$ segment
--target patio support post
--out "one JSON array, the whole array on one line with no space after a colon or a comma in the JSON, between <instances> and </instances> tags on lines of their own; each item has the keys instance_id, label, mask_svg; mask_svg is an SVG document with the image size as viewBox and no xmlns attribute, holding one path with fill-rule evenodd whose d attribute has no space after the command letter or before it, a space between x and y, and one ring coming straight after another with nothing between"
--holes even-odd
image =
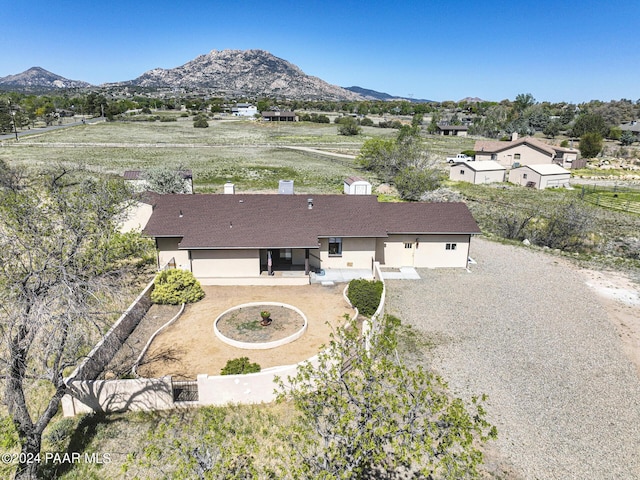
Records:
<instances>
[{"instance_id":1,"label":"patio support post","mask_svg":"<svg viewBox=\"0 0 640 480\"><path fill-rule=\"evenodd\" d=\"M309 250L307 247L305 250L305 275L309 275L310 268L309 265Z\"/></svg>"}]
</instances>

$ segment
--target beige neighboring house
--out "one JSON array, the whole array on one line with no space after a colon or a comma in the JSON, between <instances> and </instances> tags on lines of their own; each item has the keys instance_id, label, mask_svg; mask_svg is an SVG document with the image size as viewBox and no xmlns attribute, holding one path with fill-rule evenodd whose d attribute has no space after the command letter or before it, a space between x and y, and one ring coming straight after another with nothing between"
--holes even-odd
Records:
<instances>
[{"instance_id":1,"label":"beige neighboring house","mask_svg":"<svg viewBox=\"0 0 640 480\"><path fill-rule=\"evenodd\" d=\"M538 139L531 137L524 137L517 140L517 134L514 134L514 139L510 142L477 140L474 147L476 160L493 160L508 168L513 168L525 165L529 165L550 164L554 163L567 168L571 168L572 163L577 159L578 153L577 149L559 147L547 144Z\"/></svg>"},{"instance_id":2,"label":"beige neighboring house","mask_svg":"<svg viewBox=\"0 0 640 480\"><path fill-rule=\"evenodd\" d=\"M437 129L436 133L440 135L447 136L468 136L468 125L437 125Z\"/></svg>"},{"instance_id":3,"label":"beige neighboring house","mask_svg":"<svg viewBox=\"0 0 640 480\"><path fill-rule=\"evenodd\" d=\"M377 197L369 195L317 195L313 196L265 194L202 194L198 195L160 195L154 198L153 212L143 232L156 240L159 267L168 263L192 272L203 284L266 284L274 274L291 275L294 270L306 284L310 273L330 269L371 269L374 261L385 267L418 267L422 268L467 267L471 236L482 233L465 203L392 203L378 202Z\"/></svg>"},{"instance_id":4,"label":"beige neighboring house","mask_svg":"<svg viewBox=\"0 0 640 480\"><path fill-rule=\"evenodd\" d=\"M568 187L571 174L569 171L556 164L545 164L541 165L530 165L512 169L509 173L509 182L533 188L542 189L553 187Z\"/></svg>"},{"instance_id":5,"label":"beige neighboring house","mask_svg":"<svg viewBox=\"0 0 640 480\"><path fill-rule=\"evenodd\" d=\"M477 184L499 183L505 181L505 176L506 168L495 161L486 160L484 161L475 161L457 162L451 166L449 178L455 181L462 181Z\"/></svg>"}]
</instances>

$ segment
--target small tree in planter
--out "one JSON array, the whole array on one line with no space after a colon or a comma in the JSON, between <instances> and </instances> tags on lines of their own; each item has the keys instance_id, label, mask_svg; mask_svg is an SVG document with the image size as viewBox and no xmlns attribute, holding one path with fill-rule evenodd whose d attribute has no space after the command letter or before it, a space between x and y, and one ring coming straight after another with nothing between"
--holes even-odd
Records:
<instances>
[{"instance_id":1,"label":"small tree in planter","mask_svg":"<svg viewBox=\"0 0 640 480\"><path fill-rule=\"evenodd\" d=\"M260 323L262 326L266 326L270 324L272 321L270 312L266 310L264 310L260 312L261 319L262 319Z\"/></svg>"},{"instance_id":2,"label":"small tree in planter","mask_svg":"<svg viewBox=\"0 0 640 480\"><path fill-rule=\"evenodd\" d=\"M154 281L155 285L153 292L151 294L151 299L153 303L178 305L184 303L193 303L202 299L205 294L199 282L190 271L179 269L169 269L158 273Z\"/></svg>"}]
</instances>

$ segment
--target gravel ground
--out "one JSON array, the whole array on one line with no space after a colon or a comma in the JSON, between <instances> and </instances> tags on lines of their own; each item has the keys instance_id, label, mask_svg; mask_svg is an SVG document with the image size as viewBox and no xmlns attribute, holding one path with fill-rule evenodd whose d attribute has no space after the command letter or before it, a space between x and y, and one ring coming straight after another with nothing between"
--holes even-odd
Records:
<instances>
[{"instance_id":1,"label":"gravel ground","mask_svg":"<svg viewBox=\"0 0 640 480\"><path fill-rule=\"evenodd\" d=\"M498 427L499 437L488 450L487 468L497 477L513 479L640 479L640 379L634 366L624 354L621 342L604 308L576 268L557 258L540 252L473 239L470 256L478 262L469 270L420 270L421 281L388 280L387 311L422 331L437 343L428 355L432 368L446 379L453 393L464 398L483 393L489 394L487 406L489 421Z\"/></svg>"}]
</instances>

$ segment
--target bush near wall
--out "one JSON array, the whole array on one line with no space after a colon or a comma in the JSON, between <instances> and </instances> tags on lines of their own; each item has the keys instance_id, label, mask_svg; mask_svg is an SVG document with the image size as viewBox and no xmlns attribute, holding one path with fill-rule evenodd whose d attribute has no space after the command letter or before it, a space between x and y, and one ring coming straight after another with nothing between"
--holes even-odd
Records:
<instances>
[{"instance_id":1,"label":"bush near wall","mask_svg":"<svg viewBox=\"0 0 640 480\"><path fill-rule=\"evenodd\" d=\"M248 357L240 357L232 360L228 360L226 365L221 371L221 375L232 375L241 374L256 373L261 371L261 368L259 364L250 362Z\"/></svg>"},{"instance_id":2,"label":"bush near wall","mask_svg":"<svg viewBox=\"0 0 640 480\"><path fill-rule=\"evenodd\" d=\"M151 295L151 300L155 303L177 305L184 303L193 303L202 299L205 294L198 280L189 271L178 269L169 269L161 272L156 276L154 289Z\"/></svg>"},{"instance_id":3,"label":"bush near wall","mask_svg":"<svg viewBox=\"0 0 640 480\"><path fill-rule=\"evenodd\" d=\"M380 281L372 281L361 279L354 279L349 284L347 295L353 306L357 308L360 314L370 317L375 313L379 305L383 289L383 283Z\"/></svg>"}]
</instances>

